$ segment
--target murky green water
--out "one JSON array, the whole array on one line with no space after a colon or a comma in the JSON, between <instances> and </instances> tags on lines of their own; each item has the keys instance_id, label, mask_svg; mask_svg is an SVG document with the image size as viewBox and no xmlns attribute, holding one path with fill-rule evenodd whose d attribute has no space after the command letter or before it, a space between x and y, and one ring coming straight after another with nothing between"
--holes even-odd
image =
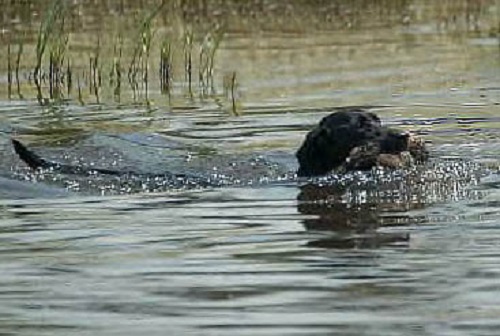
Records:
<instances>
[{"instance_id":1,"label":"murky green water","mask_svg":"<svg viewBox=\"0 0 500 336\"><path fill-rule=\"evenodd\" d=\"M497 276L500 271L500 177L496 171L500 161L500 3L485 1L377 1L268 3L171 1L152 20L153 43L135 83L128 80L127 72L140 36L139 22L153 12L158 2L76 2L66 8L67 55L74 80L56 95L45 78L38 93L32 79L37 31L50 9L49 1L2 3L0 61L0 335L124 335L151 334L254 335L498 335L500 298ZM297 164L293 155L308 129L323 116L341 106L369 106L387 123L420 132L431 143L436 165L426 171L425 183L399 174L377 177L377 183L356 175L347 180L360 182L343 189L330 178L308 185L292 177ZM218 182L211 186L173 181L31 173L14 155L9 139L16 136L44 156L60 161L150 173L172 172L184 173ZM162 93L159 77L159 54L163 38L172 42L172 77L170 91ZM200 54L205 42L220 30L225 32L214 56L214 70L200 81ZM186 71L186 36L193 36L191 86ZM116 73L110 78L122 42L122 81L118 91ZM98 55L100 84L96 85L89 62ZM18 46L23 45L18 81L14 73ZM7 55L10 42L11 76L9 81ZM235 78L234 93L228 92L230 78ZM43 71L48 72L45 54Z\"/></svg>"}]
</instances>

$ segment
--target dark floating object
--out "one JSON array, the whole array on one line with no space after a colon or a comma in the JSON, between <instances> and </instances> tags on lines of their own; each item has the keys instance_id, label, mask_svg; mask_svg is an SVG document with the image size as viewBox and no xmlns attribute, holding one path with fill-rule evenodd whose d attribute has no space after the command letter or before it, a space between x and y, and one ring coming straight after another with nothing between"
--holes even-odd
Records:
<instances>
[{"instance_id":1,"label":"dark floating object","mask_svg":"<svg viewBox=\"0 0 500 336\"><path fill-rule=\"evenodd\" d=\"M382 166L396 168L427 161L429 154L423 140L412 134L383 126L378 116L373 113L360 109L335 112L323 118L317 126L308 133L305 140L295 155L299 162L298 176L315 176L324 175L334 170L341 172L356 170L368 170L375 166Z\"/></svg>"}]
</instances>

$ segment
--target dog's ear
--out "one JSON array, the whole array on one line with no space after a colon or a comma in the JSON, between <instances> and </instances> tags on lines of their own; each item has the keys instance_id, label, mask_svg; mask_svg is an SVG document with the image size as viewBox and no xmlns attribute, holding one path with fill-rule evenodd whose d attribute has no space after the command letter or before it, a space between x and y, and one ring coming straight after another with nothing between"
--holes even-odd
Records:
<instances>
[{"instance_id":1,"label":"dog's ear","mask_svg":"<svg viewBox=\"0 0 500 336\"><path fill-rule=\"evenodd\" d=\"M329 128L318 126L309 133L301 146L296 153L299 164L299 168L297 172L297 176L309 176L322 175L327 173L334 167L330 165L328 159L329 157L328 152L333 145L334 140L332 137L332 133Z\"/></svg>"}]
</instances>

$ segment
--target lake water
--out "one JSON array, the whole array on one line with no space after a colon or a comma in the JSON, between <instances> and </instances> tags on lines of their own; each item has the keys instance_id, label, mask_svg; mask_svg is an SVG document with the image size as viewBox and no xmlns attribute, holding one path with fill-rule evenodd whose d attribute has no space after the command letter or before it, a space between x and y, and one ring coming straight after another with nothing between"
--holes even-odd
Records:
<instances>
[{"instance_id":1,"label":"lake water","mask_svg":"<svg viewBox=\"0 0 500 336\"><path fill-rule=\"evenodd\" d=\"M58 10L56 1L2 3L0 61L0 335L127 335L148 334L241 335L497 335L500 327L500 242L500 4L496 1L291 1L286 3L226 1L216 2L172 1L160 8L155 1L76 1ZM308 130L329 112L360 105L377 112L385 123L420 133L430 144L434 163L417 174L375 172L308 181L296 180L294 154ZM133 177L69 176L51 172L33 173L14 155L10 140L14 136L44 156L58 161L146 173L188 173L192 178L180 180ZM66 36L63 80L50 88L49 55ZM39 30L50 35L42 64L43 81L38 91L33 78ZM159 78L161 46L170 45L170 86L166 91ZM50 12L65 18L60 35L42 27L58 27ZM16 77L16 55L21 56ZM190 81L188 55L192 57ZM153 41L148 48L148 31Z\"/></svg>"}]
</instances>

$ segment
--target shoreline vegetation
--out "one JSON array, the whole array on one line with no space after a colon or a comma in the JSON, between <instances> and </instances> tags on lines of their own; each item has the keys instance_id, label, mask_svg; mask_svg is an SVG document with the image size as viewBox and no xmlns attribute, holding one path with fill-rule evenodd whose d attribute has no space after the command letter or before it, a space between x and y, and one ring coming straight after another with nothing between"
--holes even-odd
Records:
<instances>
[{"instance_id":1,"label":"shoreline vegetation","mask_svg":"<svg viewBox=\"0 0 500 336\"><path fill-rule=\"evenodd\" d=\"M83 42L79 39L78 32L71 28L71 20L75 10L63 0L53 0L49 8L42 13L35 44L25 40L26 32L16 36L10 36L7 40L6 56L7 90L9 99L24 99L26 86L36 91L36 99L41 106L65 103L69 100L77 101L81 104L100 104L103 96L120 105L124 92L132 97L133 103L149 106L155 103L150 99L150 92L157 89L168 103L172 94L181 94L191 100L202 100L212 99L219 104L227 104L229 112L238 115L236 71L229 71L222 75L223 96L216 90L214 80L214 66L217 53L224 36L224 25L214 23L204 30L195 32L191 26L173 27L166 28L158 22L161 16L165 14L167 1L163 1L147 6L134 16L134 23L127 22L125 32L119 29L111 36L97 32L93 40Z\"/></svg>"},{"instance_id":2,"label":"shoreline vegetation","mask_svg":"<svg viewBox=\"0 0 500 336\"><path fill-rule=\"evenodd\" d=\"M208 1L181 0L171 1L123 1L119 2L104 1L98 5L87 1L70 4L62 0L51 0L27 6L18 0L2 7L15 21L1 23L6 28L1 36L5 52L4 71L7 75L7 95L9 99L36 99L40 105L61 104L70 100L85 105L111 101L120 104L131 97L133 103L152 107L159 98L169 105L173 96L195 101L210 100L235 115L242 114L242 105L239 81L244 82L237 69L225 69L217 58L226 35L280 33L297 35L318 31L342 31L368 27L381 28L397 25L404 28L419 22L430 21L455 39L459 33L498 36L500 30L499 13L491 13L492 1L444 1L437 4L423 0L418 7L413 1L399 0L381 0L377 1L359 0L347 3L327 1L297 1L268 4L264 1L243 2L234 0ZM82 36L81 27L96 30L91 39L88 34ZM91 18L100 17L100 21Z\"/></svg>"}]
</instances>

